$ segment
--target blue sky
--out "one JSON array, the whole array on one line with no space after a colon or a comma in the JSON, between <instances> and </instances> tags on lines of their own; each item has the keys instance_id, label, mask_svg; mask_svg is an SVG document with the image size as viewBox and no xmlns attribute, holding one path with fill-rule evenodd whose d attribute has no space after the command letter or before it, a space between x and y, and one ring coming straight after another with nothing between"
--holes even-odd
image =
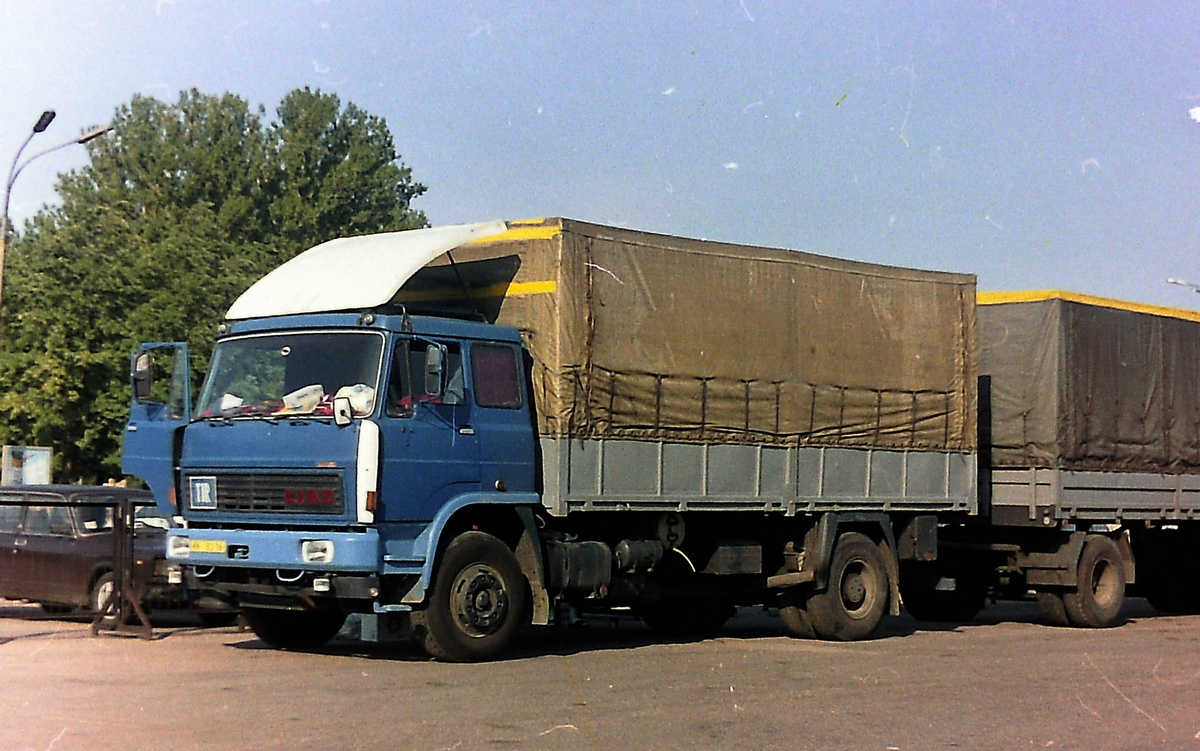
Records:
<instances>
[{"instance_id":1,"label":"blue sky","mask_svg":"<svg viewBox=\"0 0 1200 751\"><path fill-rule=\"evenodd\" d=\"M1189 114L1200 101L1200 4L1100 2L924 3L715 1L707 2L429 2L110 0L0 1L0 170L4 170L41 110L54 107L59 117L25 152L29 155L104 122L136 93L174 101L182 89L236 93L271 113L286 92L304 85L331 92L387 119L403 160L430 190L418 203L434 224L558 215L660 232L790 248L888 264L976 273L982 290L1062 288L1149 303L1200 309L1200 296L1165 279L1200 279L1200 123ZM13 188L11 213L18 222L53 200L55 174L84 164L84 149L74 146L32 163Z\"/></svg>"}]
</instances>

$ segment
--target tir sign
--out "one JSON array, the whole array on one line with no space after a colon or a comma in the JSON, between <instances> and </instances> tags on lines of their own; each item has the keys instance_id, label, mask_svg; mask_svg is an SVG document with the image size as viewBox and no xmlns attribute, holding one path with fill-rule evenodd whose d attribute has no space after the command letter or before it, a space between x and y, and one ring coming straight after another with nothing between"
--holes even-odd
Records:
<instances>
[{"instance_id":1,"label":"tir sign","mask_svg":"<svg viewBox=\"0 0 1200 751\"><path fill-rule=\"evenodd\" d=\"M289 507L333 507L335 503L335 494L333 489L290 489L284 489L284 506Z\"/></svg>"}]
</instances>

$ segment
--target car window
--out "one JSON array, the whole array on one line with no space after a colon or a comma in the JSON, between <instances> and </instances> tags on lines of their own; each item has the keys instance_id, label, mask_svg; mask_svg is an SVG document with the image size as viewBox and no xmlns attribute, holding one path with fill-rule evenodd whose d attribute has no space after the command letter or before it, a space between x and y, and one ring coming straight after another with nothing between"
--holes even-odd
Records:
<instances>
[{"instance_id":1,"label":"car window","mask_svg":"<svg viewBox=\"0 0 1200 751\"><path fill-rule=\"evenodd\" d=\"M70 518L70 508L65 506L31 506L27 511L24 528L25 534L37 535L69 536L72 532L72 526Z\"/></svg>"},{"instance_id":2,"label":"car window","mask_svg":"<svg viewBox=\"0 0 1200 751\"><path fill-rule=\"evenodd\" d=\"M112 529L114 525L114 508L110 506L89 505L80 506L75 509L77 523L81 531L86 534L106 531Z\"/></svg>"},{"instance_id":3,"label":"car window","mask_svg":"<svg viewBox=\"0 0 1200 751\"><path fill-rule=\"evenodd\" d=\"M0 504L0 532L17 532L21 516L22 507L18 505L8 505Z\"/></svg>"}]
</instances>

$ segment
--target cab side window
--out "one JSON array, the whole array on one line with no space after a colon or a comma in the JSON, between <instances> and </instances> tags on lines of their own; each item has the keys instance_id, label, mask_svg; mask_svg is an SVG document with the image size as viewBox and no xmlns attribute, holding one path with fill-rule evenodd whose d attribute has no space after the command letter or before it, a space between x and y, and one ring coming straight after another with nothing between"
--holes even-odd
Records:
<instances>
[{"instance_id":1,"label":"cab side window","mask_svg":"<svg viewBox=\"0 0 1200 751\"><path fill-rule=\"evenodd\" d=\"M385 412L390 417L412 417L413 393L410 361L410 341L397 342L394 350L390 369Z\"/></svg>"},{"instance_id":2,"label":"cab side window","mask_svg":"<svg viewBox=\"0 0 1200 751\"><path fill-rule=\"evenodd\" d=\"M445 343L446 355L443 367L445 374L445 389L441 395L424 393L427 356L430 350L438 345L427 341L415 340L399 343L395 347L389 380L386 413L392 417L411 417L415 404L459 405L465 402L465 382L461 348L455 343Z\"/></svg>"},{"instance_id":3,"label":"cab side window","mask_svg":"<svg viewBox=\"0 0 1200 751\"><path fill-rule=\"evenodd\" d=\"M522 405L519 370L520 362L516 348L499 345L476 344L471 347L471 361L475 399L476 404L481 407L519 409Z\"/></svg>"}]
</instances>

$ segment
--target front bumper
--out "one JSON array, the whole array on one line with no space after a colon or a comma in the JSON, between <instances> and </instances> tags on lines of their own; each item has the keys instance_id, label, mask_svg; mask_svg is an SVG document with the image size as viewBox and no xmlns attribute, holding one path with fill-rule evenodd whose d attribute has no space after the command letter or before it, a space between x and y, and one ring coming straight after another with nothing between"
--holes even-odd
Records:
<instances>
[{"instance_id":1,"label":"front bumper","mask_svg":"<svg viewBox=\"0 0 1200 751\"><path fill-rule=\"evenodd\" d=\"M266 530L189 528L170 531L167 542L167 557L174 562L196 568L208 566L221 568L278 570L292 572L375 574L382 563L378 531L372 528L353 532L341 532L310 530ZM329 553L315 558L310 553L315 549Z\"/></svg>"}]
</instances>

